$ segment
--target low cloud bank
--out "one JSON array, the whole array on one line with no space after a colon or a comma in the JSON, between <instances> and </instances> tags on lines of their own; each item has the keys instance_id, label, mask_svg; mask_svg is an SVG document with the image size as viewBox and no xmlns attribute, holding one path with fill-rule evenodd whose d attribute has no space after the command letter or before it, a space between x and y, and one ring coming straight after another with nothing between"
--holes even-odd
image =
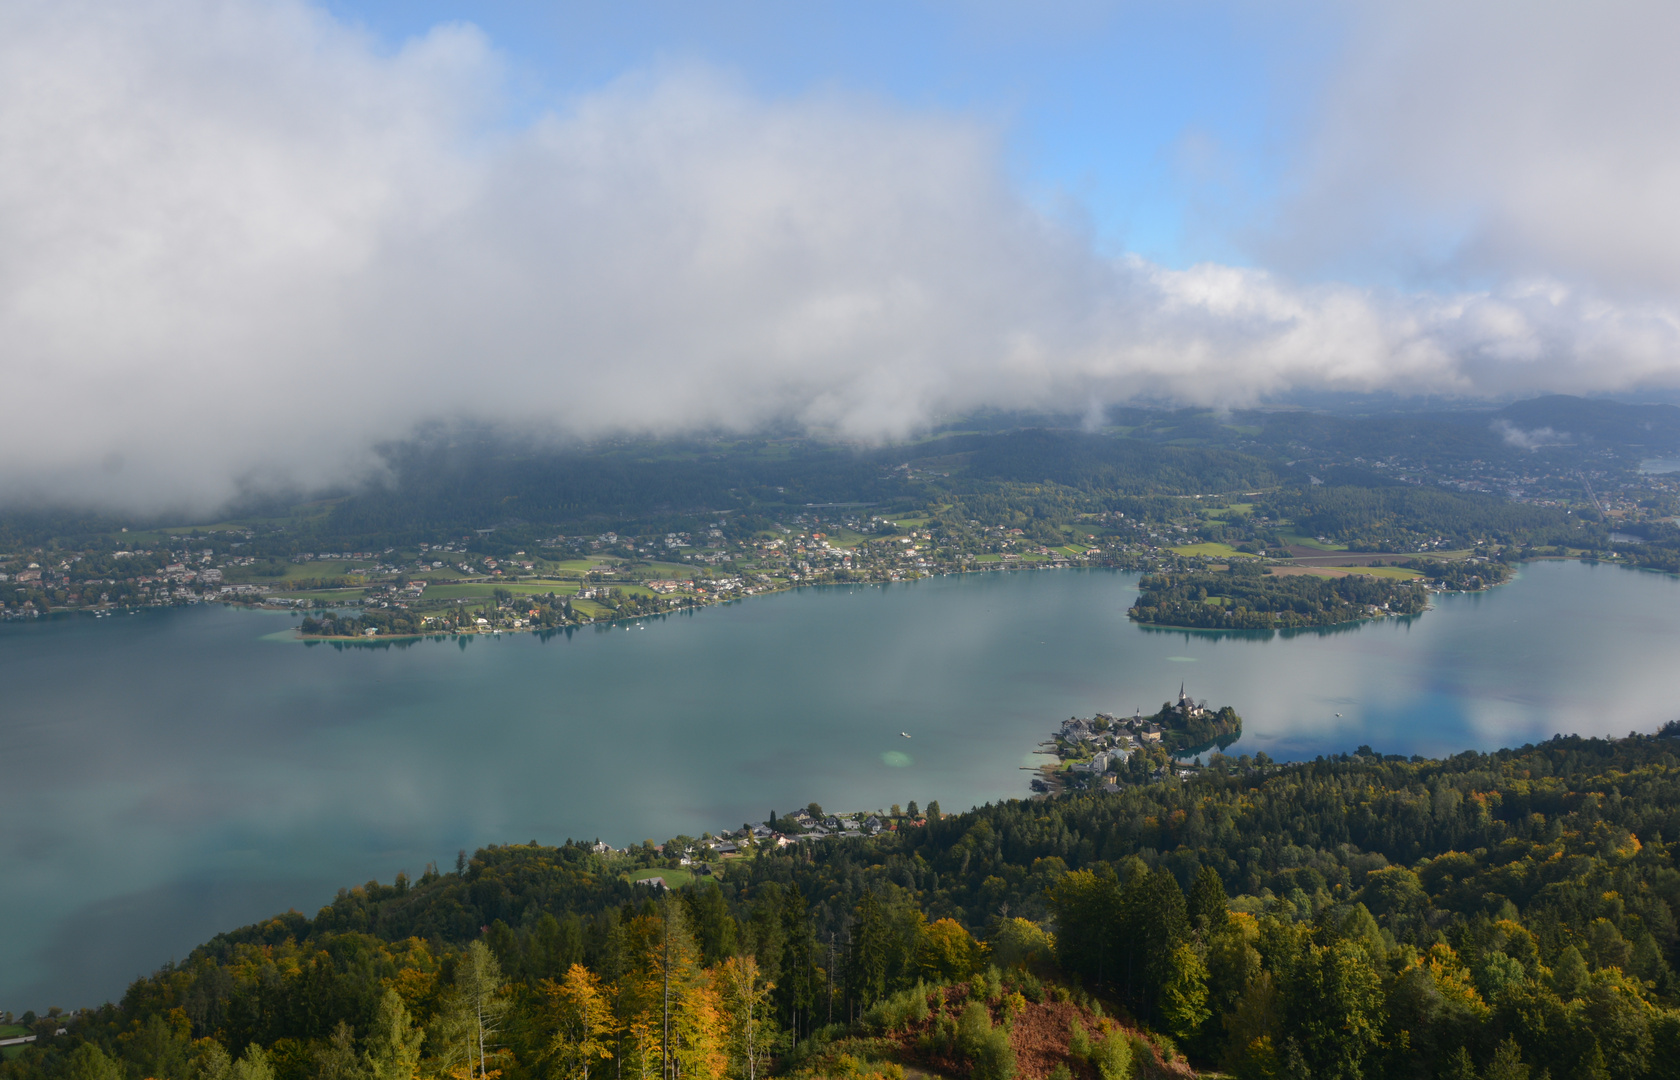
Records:
<instances>
[{"instance_id":1,"label":"low cloud bank","mask_svg":"<svg viewBox=\"0 0 1680 1080\"><path fill-rule=\"evenodd\" d=\"M516 129L496 121L503 65L473 28L445 26L391 54L315 9L282 0L142 0L7 7L0 24L0 370L11 406L0 429L0 500L211 508L244 489L348 480L373 468L372 447L435 420L487 421L573 436L751 427L790 420L835 437L872 441L907 435L934 416L988 405L1069 408L1139 398L1235 406L1302 388L1495 395L1680 384L1680 315L1664 301L1614 302L1592 288L1531 276L1497 288L1444 295L1298 283L1264 271L1209 265L1180 270L1098 254L1082 232L1033 210L1006 178L997 132L949 116L908 113L840 97L761 101L712 71L670 70L627 78Z\"/></svg>"}]
</instances>

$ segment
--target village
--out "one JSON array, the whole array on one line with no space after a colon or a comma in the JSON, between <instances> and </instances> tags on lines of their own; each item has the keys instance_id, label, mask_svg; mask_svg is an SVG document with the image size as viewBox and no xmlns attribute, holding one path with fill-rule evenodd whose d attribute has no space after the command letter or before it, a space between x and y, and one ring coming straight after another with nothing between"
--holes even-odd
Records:
<instances>
[{"instance_id":1,"label":"village","mask_svg":"<svg viewBox=\"0 0 1680 1080\"><path fill-rule=\"evenodd\" d=\"M1191 697L1182 683L1176 700L1165 703L1159 712L1145 717L1139 709L1130 717L1118 717L1100 712L1089 718L1069 717L1037 753L1055 758L1055 762L1041 766L1031 784L1034 793L1044 797L1064 791L1091 788L1113 793L1123 784L1188 778L1199 771L1199 765L1178 761L1177 757L1213 746L1226 747L1241 733L1241 719L1229 706L1215 710Z\"/></svg>"},{"instance_id":2,"label":"village","mask_svg":"<svg viewBox=\"0 0 1680 1080\"><path fill-rule=\"evenodd\" d=\"M1037 753L1053 756L1056 762L1041 767L1030 785L1037 799L1073 790L1118 791L1123 784L1180 781L1197 774L1202 766L1176 759L1175 754L1200 751L1195 739L1227 745L1240 733L1241 720L1229 706L1216 710L1192 698L1182 684L1177 698L1149 717L1138 711L1126 718L1100 712L1089 718L1069 717ZM717 875L734 859L821 840L866 837L924 825L942 816L937 800L929 803L924 813L913 799L903 808L896 804L887 810L828 813L816 802L784 816L773 813L763 822L692 838L681 835L656 846L651 840L621 850L597 840L592 849L599 854L627 856L642 868L627 873L632 883L676 889L696 878Z\"/></svg>"},{"instance_id":3,"label":"village","mask_svg":"<svg viewBox=\"0 0 1680 1080\"><path fill-rule=\"evenodd\" d=\"M858 838L894 832L904 827L920 827L943 816L936 800L929 803L924 813L913 799L904 807L895 804L888 810L826 813L817 802L784 816L773 813L764 823L744 823L739 829L703 833L699 838L679 836L658 845L648 840L637 846L616 849L598 839L591 847L597 854L627 856L645 868L628 873L632 883L660 888L678 888L696 878L722 874L729 861L821 840Z\"/></svg>"}]
</instances>

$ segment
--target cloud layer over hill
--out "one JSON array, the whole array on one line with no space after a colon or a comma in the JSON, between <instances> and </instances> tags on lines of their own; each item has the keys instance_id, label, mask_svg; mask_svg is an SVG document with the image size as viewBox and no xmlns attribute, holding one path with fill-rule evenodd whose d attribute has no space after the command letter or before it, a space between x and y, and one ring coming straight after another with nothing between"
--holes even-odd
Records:
<instances>
[{"instance_id":1,"label":"cloud layer over hill","mask_svg":"<svg viewBox=\"0 0 1680 1080\"><path fill-rule=\"evenodd\" d=\"M1593 124L1618 102L1588 92L1636 33L1635 9L1620 10L1562 79L1584 95L1558 123L1506 83L1471 79L1478 39L1490 48L1497 5L1473 12L1471 44L1431 44L1451 8L1422 6L1404 27L1374 22L1354 35L1347 87L1303 151L1295 196L1254 248L1298 276L1214 264L1176 269L1099 253L1082 230L1035 209L1008 180L999 132L969 120L835 95L764 101L715 70L675 67L633 74L523 124L506 123L500 100L508 70L472 27L445 26L392 52L317 10L289 0L73 1L0 10L0 369L10 407L0 431L0 499L76 499L118 506L213 505L245 486L342 479L368 467L371 447L429 420L485 420L579 435L737 428L790 420L844 439L901 437L936 415L985 405L1074 407L1137 397L1235 405L1302 388L1484 394L1680 385L1680 226L1667 199L1678 162L1673 126ZM1480 285L1418 291L1338 284L1318 271L1365 257L1427 259ZM1528 27L1502 71L1554 53L1576 29L1552 16ZM1450 238L1421 253L1382 230L1405 221L1455 224ZM1680 96L1674 74L1643 74L1645 120ZM1422 102L1407 103L1417 63L1443 73ZM1453 124L1443 94L1468 104Z\"/></svg>"}]
</instances>

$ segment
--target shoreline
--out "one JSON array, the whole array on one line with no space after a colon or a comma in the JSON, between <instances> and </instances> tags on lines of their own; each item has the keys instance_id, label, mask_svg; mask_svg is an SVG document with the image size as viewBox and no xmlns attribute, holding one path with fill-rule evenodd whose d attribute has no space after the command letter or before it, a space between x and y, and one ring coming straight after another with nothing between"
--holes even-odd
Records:
<instances>
[{"instance_id":1,"label":"shoreline","mask_svg":"<svg viewBox=\"0 0 1680 1080\"><path fill-rule=\"evenodd\" d=\"M999 562L914 572L911 576L857 581L800 581L720 598L694 602L663 611L569 623L550 627L511 627L489 632L425 631L402 635L348 636L298 635L298 640L351 642L415 640L431 637L467 637L573 629L631 622L794 591L805 587L876 586L913 583L926 578L984 573L1077 569L1147 574L1150 569L1091 561ZM245 602L231 597L211 596L176 602L125 607L59 607L29 615L6 614L3 623L80 614L102 617L207 604L257 611L310 611L290 603L278 605L265 601ZM1201 631L1218 634L1247 633L1297 633L1355 626L1388 618L1417 618L1433 607L1432 603L1425 611L1410 615L1387 613L1338 622L1296 627L1240 628L1199 627L1167 623L1135 623L1139 626L1177 632ZM1536 555L1511 562L1513 568L1535 562L1576 562L1593 565L1607 565L1680 577L1680 572L1580 556ZM1293 559L1268 562L1284 568L1355 570L1365 563L1334 567L1308 565ZM1457 593L1486 592L1516 580L1514 576L1476 590L1431 590ZM1395 553L1347 553L1346 558L1392 558ZM361 610L366 605L348 600L338 607Z\"/></svg>"}]
</instances>

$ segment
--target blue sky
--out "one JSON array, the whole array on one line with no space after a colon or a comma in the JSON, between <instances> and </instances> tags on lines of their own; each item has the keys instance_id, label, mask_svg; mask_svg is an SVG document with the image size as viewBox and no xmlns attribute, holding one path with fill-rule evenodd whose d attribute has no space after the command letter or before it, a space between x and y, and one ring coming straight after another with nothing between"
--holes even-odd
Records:
<instances>
[{"instance_id":1,"label":"blue sky","mask_svg":"<svg viewBox=\"0 0 1680 1080\"><path fill-rule=\"evenodd\" d=\"M834 93L881 99L907 109L959 113L996 127L1006 138L1010 166L1027 196L1052 213L1084 218L1104 251L1129 250L1171 267L1209 259L1246 266L1252 259L1228 226L1266 212L1294 146L1312 117L1344 32L1333 7L1304 4L1182 3L968 4L913 2L536 3L529 0L334 0L325 6L343 21L362 26L389 49L442 23L465 22L480 28L516 71L515 110L546 109L635 73L696 62L740 78L754 93L772 98Z\"/></svg>"}]
</instances>

